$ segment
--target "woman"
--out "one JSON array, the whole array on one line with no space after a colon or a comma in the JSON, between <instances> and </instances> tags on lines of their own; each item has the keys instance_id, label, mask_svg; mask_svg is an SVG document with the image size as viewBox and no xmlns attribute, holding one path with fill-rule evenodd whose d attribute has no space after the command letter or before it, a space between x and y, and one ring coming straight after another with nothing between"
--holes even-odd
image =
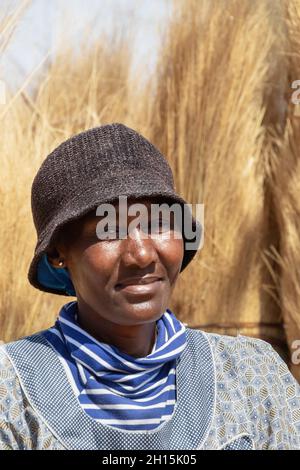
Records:
<instances>
[{"instance_id":1,"label":"woman","mask_svg":"<svg viewBox=\"0 0 300 470\"><path fill-rule=\"evenodd\" d=\"M185 201L175 192L172 172L165 158L147 139L123 124L114 123L85 131L65 141L47 157L39 169L32 186L32 211L38 239L28 274L30 284L43 291L77 298L62 307L53 327L3 345L0 350L0 449L296 449L300 448L300 388L283 361L267 342L242 336L232 337L206 333L186 327L167 306L179 275L192 260L199 246L201 226L186 209ZM152 207L164 203L165 207L158 217L152 217ZM196 243L190 242L185 229L189 225ZM139 223L133 217L136 204L140 204ZM172 211L173 204L181 210L180 215ZM123 196L128 204L124 211Z\"/></svg>"}]
</instances>

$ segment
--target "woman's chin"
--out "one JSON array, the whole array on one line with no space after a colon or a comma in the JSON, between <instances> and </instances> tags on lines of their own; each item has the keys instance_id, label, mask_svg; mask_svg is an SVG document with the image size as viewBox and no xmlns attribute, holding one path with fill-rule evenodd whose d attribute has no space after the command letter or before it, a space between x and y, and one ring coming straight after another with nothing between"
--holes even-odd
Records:
<instances>
[{"instance_id":1,"label":"woman's chin","mask_svg":"<svg viewBox=\"0 0 300 470\"><path fill-rule=\"evenodd\" d=\"M141 303L128 305L122 308L122 320L120 317L119 320L124 324L137 324L135 325L146 323L150 323L158 320L163 314L165 310L164 305L162 303L140 302Z\"/></svg>"}]
</instances>

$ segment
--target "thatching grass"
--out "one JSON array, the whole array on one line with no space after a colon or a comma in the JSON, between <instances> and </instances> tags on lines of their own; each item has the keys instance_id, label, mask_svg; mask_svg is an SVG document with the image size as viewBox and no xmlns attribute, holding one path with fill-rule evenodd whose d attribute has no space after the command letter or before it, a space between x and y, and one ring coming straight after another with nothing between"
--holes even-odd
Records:
<instances>
[{"instance_id":1,"label":"thatching grass","mask_svg":"<svg viewBox=\"0 0 300 470\"><path fill-rule=\"evenodd\" d=\"M100 36L94 46L88 49L84 37L81 42L81 54L74 53L63 35L58 45L54 61L49 60L50 55L46 54L46 68L34 71L40 75L34 93L28 93L26 84L31 83L28 79L16 93L11 94L7 87L7 101L0 109L1 170L0 181L0 196L2 215L2 223L0 227L1 257L0 338L6 341L17 338L51 325L59 307L70 298L43 293L31 287L27 279L27 272L36 242L36 236L32 220L30 204L30 191L33 178L41 163L49 152L69 136L88 128L109 122L118 121L132 125L128 105L131 101L130 95L134 89L133 81L129 83L129 73L131 61L131 34L124 32L120 35L117 29L112 38ZM36 79L33 73L30 80Z\"/></svg>"},{"instance_id":2,"label":"thatching grass","mask_svg":"<svg viewBox=\"0 0 300 470\"><path fill-rule=\"evenodd\" d=\"M269 175L270 185L274 198L274 208L280 231L280 242L278 247L271 246L265 253L266 262L275 261L271 270L276 285L288 343L292 357L295 353L295 359L299 362L300 316L300 266L299 245L300 223L300 161L299 157L300 141L300 120L299 105L295 105L292 101L292 96L295 90L291 87L292 83L300 78L300 65L299 61L300 55L300 1L286 1L287 36L286 65L285 73L286 77L284 92L287 104L286 115L286 125L283 132L277 131L270 143ZM291 363L291 370L300 382L300 364Z\"/></svg>"}]
</instances>

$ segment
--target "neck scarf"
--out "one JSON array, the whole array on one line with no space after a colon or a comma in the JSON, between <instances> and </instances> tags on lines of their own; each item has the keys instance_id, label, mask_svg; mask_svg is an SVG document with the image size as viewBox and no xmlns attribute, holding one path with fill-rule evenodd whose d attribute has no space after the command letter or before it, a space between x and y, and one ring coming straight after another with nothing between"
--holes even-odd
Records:
<instances>
[{"instance_id":1,"label":"neck scarf","mask_svg":"<svg viewBox=\"0 0 300 470\"><path fill-rule=\"evenodd\" d=\"M186 346L186 326L178 320L168 308L156 323L156 339L151 353L145 357L137 358L120 351L117 347L98 341L79 326L77 319L78 311L77 300L63 306L54 326L46 331L46 337L59 354L66 369L67 374L82 407L90 416L104 424L126 430L150 430L156 428L171 417L176 401L176 360Z\"/></svg>"}]
</instances>

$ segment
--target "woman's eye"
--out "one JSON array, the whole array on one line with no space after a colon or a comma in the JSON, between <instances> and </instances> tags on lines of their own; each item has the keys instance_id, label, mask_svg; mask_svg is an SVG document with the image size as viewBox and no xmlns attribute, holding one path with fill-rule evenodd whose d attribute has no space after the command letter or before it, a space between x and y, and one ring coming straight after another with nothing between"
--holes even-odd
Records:
<instances>
[{"instance_id":1,"label":"woman's eye","mask_svg":"<svg viewBox=\"0 0 300 470\"><path fill-rule=\"evenodd\" d=\"M109 239L113 240L114 239L118 239L119 237L120 232L119 227L114 227L116 228L112 228L105 231L106 236L105 239Z\"/></svg>"},{"instance_id":2,"label":"woman's eye","mask_svg":"<svg viewBox=\"0 0 300 470\"><path fill-rule=\"evenodd\" d=\"M99 233L95 232L97 231L91 231L86 234L86 238L89 240L95 241L100 240L111 240L119 238L119 227L113 228L108 228L106 227L104 231Z\"/></svg>"},{"instance_id":3,"label":"woman's eye","mask_svg":"<svg viewBox=\"0 0 300 470\"><path fill-rule=\"evenodd\" d=\"M87 239L96 239L97 237L96 231L93 231L86 233L86 235L85 235Z\"/></svg>"},{"instance_id":4,"label":"woman's eye","mask_svg":"<svg viewBox=\"0 0 300 470\"><path fill-rule=\"evenodd\" d=\"M164 219L160 219L160 220L149 221L148 228L149 229L149 233L158 233L156 232L162 233L164 232L172 229L172 223L168 220Z\"/></svg>"}]
</instances>

